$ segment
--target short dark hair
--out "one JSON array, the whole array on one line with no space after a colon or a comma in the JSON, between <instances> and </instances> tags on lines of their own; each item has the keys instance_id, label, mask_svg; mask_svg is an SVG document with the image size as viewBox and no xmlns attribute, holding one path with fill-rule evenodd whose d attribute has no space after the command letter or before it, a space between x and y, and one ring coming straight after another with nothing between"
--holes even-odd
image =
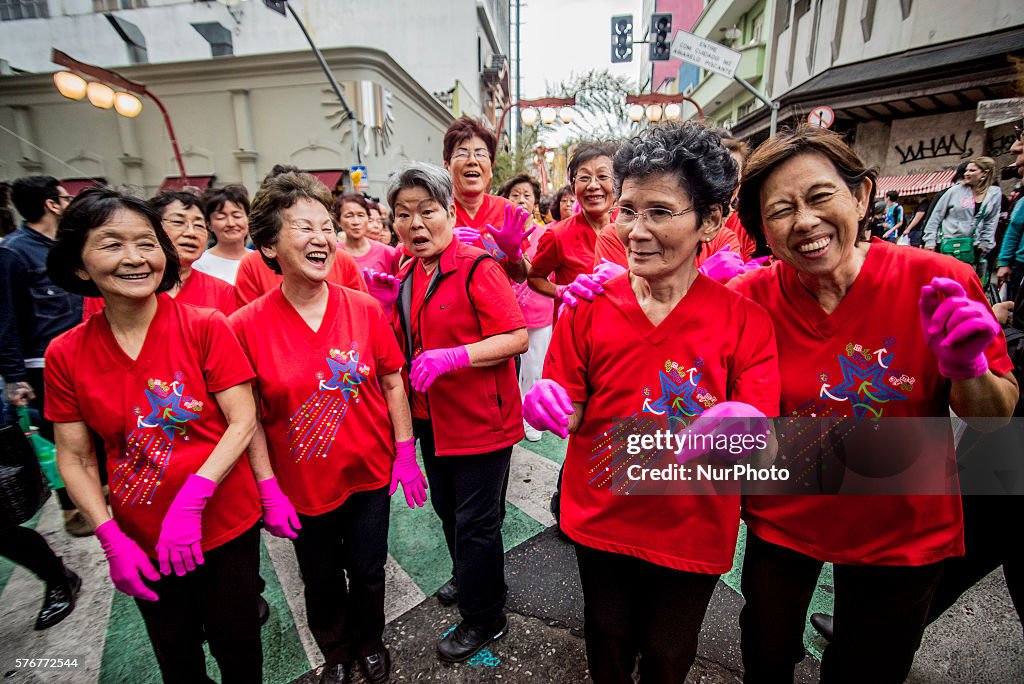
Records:
<instances>
[{"instance_id":1,"label":"short dark hair","mask_svg":"<svg viewBox=\"0 0 1024 684\"><path fill-rule=\"evenodd\" d=\"M202 212L203 206L202 200L196 193L181 191L170 191L166 190L160 192L156 195L147 201L158 213L162 215L167 206L176 201L180 202L185 208L198 207Z\"/></svg>"},{"instance_id":2,"label":"short dark hair","mask_svg":"<svg viewBox=\"0 0 1024 684\"><path fill-rule=\"evenodd\" d=\"M58 187L61 183L53 176L29 176L16 179L12 185L12 200L15 207L24 220L29 223L36 223L45 215L46 209L45 204L46 200L60 201L60 194Z\"/></svg>"},{"instance_id":3,"label":"short dark hair","mask_svg":"<svg viewBox=\"0 0 1024 684\"><path fill-rule=\"evenodd\" d=\"M739 215L742 226L757 244L756 254L769 254L763 227L760 200L761 189L772 172L786 161L802 154L819 154L828 159L851 191L859 187L865 179L870 180L869 199L874 197L877 185L876 170L872 167L868 167L836 132L802 123L794 129L782 131L761 144L746 161L739 197ZM858 235L871 227L871 217L866 214L861 220L858 229Z\"/></svg>"},{"instance_id":4,"label":"short dark hair","mask_svg":"<svg viewBox=\"0 0 1024 684\"><path fill-rule=\"evenodd\" d=\"M558 189L552 197L550 207L550 212L552 216L557 222L570 217L565 217L561 216L561 209L560 205L562 199L565 195L574 196L574 193L569 185L565 185Z\"/></svg>"},{"instance_id":5,"label":"short dark hair","mask_svg":"<svg viewBox=\"0 0 1024 684\"><path fill-rule=\"evenodd\" d=\"M885 193L886 198L894 202L895 202L899 199L899 195L898 191L894 190L890 190Z\"/></svg>"},{"instance_id":6,"label":"short dark hair","mask_svg":"<svg viewBox=\"0 0 1024 684\"><path fill-rule=\"evenodd\" d=\"M249 219L249 230L250 236L266 265L276 274L282 274L277 258L266 257L261 248L275 246L279 239L282 222L281 213L304 198L318 202L323 205L336 229L337 224L332 205L332 197L329 189L315 176L302 172L290 172L269 178L254 196Z\"/></svg>"},{"instance_id":7,"label":"short dark hair","mask_svg":"<svg viewBox=\"0 0 1024 684\"><path fill-rule=\"evenodd\" d=\"M369 202L362 194L352 193L346 193L338 196L334 201L332 213L336 218L340 218L341 211L344 203L348 202L355 203L363 208L369 217L370 206Z\"/></svg>"},{"instance_id":8,"label":"short dark hair","mask_svg":"<svg viewBox=\"0 0 1024 684\"><path fill-rule=\"evenodd\" d=\"M616 143L610 142L582 142L577 145L573 152L568 165L568 172L570 184L574 183L577 172L580 166L592 160L603 156L611 159L615 158L618 147Z\"/></svg>"},{"instance_id":9,"label":"short dark hair","mask_svg":"<svg viewBox=\"0 0 1024 684\"><path fill-rule=\"evenodd\" d=\"M248 192L244 185L233 184L207 190L202 197L204 217L210 222L212 213L221 211L227 202L231 202L243 208L246 214L250 214L250 205Z\"/></svg>"},{"instance_id":10,"label":"short dark hair","mask_svg":"<svg viewBox=\"0 0 1024 684\"><path fill-rule=\"evenodd\" d=\"M539 182L531 176L527 174L521 174L511 178L503 184L498 192L498 195L507 199L509 196L512 188L517 185L525 183L529 184L532 189L535 199L535 203L539 204L541 196L541 190Z\"/></svg>"},{"instance_id":11,"label":"short dark hair","mask_svg":"<svg viewBox=\"0 0 1024 684\"><path fill-rule=\"evenodd\" d=\"M688 121L683 123L671 122L649 127L621 145L614 159L615 191L617 196L621 194L622 184L628 179L642 179L664 174L673 177L688 195L695 209L698 225L702 224L710 208L719 206L723 218L728 215L731 198L738 181L738 164L722 144L719 136L701 124Z\"/></svg>"},{"instance_id":12,"label":"short dark hair","mask_svg":"<svg viewBox=\"0 0 1024 684\"><path fill-rule=\"evenodd\" d=\"M383 215L384 213L378 200L364 196L366 201L368 212L375 210Z\"/></svg>"},{"instance_id":13,"label":"short dark hair","mask_svg":"<svg viewBox=\"0 0 1024 684\"><path fill-rule=\"evenodd\" d=\"M157 210L146 201L109 187L94 186L82 191L64 210L59 221L54 242L47 256L47 272L51 280L65 291L89 297L101 297L101 293L92 280L83 280L76 275L76 271L83 268L82 252L90 232L102 226L119 210L129 211L146 219L153 228L166 261L163 277L156 291L161 293L172 289L180 283L178 256L175 247L162 228L162 218Z\"/></svg>"},{"instance_id":14,"label":"short dark hair","mask_svg":"<svg viewBox=\"0 0 1024 684\"><path fill-rule=\"evenodd\" d=\"M305 170L293 165L283 164L275 164L261 182L261 187L273 178L286 173L304 173Z\"/></svg>"},{"instance_id":15,"label":"short dark hair","mask_svg":"<svg viewBox=\"0 0 1024 684\"><path fill-rule=\"evenodd\" d=\"M480 138L486 146L492 162L494 161L497 147L497 139L494 133L477 120L464 115L451 124L444 135L443 144L443 158L446 163L450 163L452 154L457 146L475 136Z\"/></svg>"}]
</instances>

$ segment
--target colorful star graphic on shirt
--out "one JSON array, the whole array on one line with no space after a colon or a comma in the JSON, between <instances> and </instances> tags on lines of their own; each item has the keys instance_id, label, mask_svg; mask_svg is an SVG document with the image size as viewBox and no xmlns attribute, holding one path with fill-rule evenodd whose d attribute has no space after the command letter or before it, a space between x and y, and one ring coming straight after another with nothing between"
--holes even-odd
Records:
<instances>
[{"instance_id":1,"label":"colorful star graphic on shirt","mask_svg":"<svg viewBox=\"0 0 1024 684\"><path fill-rule=\"evenodd\" d=\"M701 374L695 374L692 382L677 375L659 372L660 380L661 395L649 405L656 412L664 412L674 418L692 417L702 412L703 408L694 398L694 394L698 389L697 384L700 380Z\"/></svg>"},{"instance_id":2,"label":"colorful star graphic on shirt","mask_svg":"<svg viewBox=\"0 0 1024 684\"><path fill-rule=\"evenodd\" d=\"M321 389L335 390L340 389L343 396L348 400L354 392L358 396L358 385L365 381L365 376L359 372L358 353L353 351L345 358L344 356L328 357L326 361L331 374L330 378L321 382Z\"/></svg>"},{"instance_id":3,"label":"colorful star graphic on shirt","mask_svg":"<svg viewBox=\"0 0 1024 684\"><path fill-rule=\"evenodd\" d=\"M884 377L885 370L878 361L865 368L849 357L839 356L840 367L844 381L829 390L829 396L838 401L850 400L856 419L863 419L869 412L873 418L880 418L882 414L877 405L908 398L887 384Z\"/></svg>"},{"instance_id":4,"label":"colorful star graphic on shirt","mask_svg":"<svg viewBox=\"0 0 1024 684\"><path fill-rule=\"evenodd\" d=\"M156 392L152 389L145 389L144 393L150 407L150 412L144 417L139 419L139 425L143 427L157 427L164 431L169 440L174 440L176 434L185 434L184 423L199 418L199 414L191 411L182 406L183 401L191 401L191 397L183 397L181 385L176 382L171 385L170 390L166 395Z\"/></svg>"}]
</instances>

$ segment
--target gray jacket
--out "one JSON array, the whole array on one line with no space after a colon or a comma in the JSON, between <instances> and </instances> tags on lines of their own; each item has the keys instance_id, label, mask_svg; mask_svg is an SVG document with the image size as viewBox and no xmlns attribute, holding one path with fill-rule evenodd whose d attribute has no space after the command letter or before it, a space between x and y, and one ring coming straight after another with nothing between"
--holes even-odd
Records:
<instances>
[{"instance_id":1,"label":"gray jacket","mask_svg":"<svg viewBox=\"0 0 1024 684\"><path fill-rule=\"evenodd\" d=\"M973 237L974 246L990 250L995 247L995 233L1001 206L1001 192L998 186L994 185L989 188L980 209L975 214L972 188L962 184L957 184L948 189L939 199L924 229L922 242L928 248L933 248L940 239L964 237Z\"/></svg>"}]
</instances>

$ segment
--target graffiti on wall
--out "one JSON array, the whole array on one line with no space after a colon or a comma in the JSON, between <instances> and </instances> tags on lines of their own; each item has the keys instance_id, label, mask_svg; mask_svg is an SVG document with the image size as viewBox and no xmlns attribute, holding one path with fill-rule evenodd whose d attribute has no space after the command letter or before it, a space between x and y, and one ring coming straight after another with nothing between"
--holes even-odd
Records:
<instances>
[{"instance_id":1,"label":"graffiti on wall","mask_svg":"<svg viewBox=\"0 0 1024 684\"><path fill-rule=\"evenodd\" d=\"M999 157L1010 153L1010 148L1017 139L1017 135L1013 133L1002 135L993 135L988 142L987 155L993 157Z\"/></svg>"},{"instance_id":2,"label":"graffiti on wall","mask_svg":"<svg viewBox=\"0 0 1024 684\"><path fill-rule=\"evenodd\" d=\"M961 159L971 158L974 154L973 147L968 146L972 131L968 130L962 136L952 133L930 138L928 140L920 139L905 147L898 144L893 145L900 158L900 164L908 164L928 159L934 159L944 157L955 157Z\"/></svg>"}]
</instances>

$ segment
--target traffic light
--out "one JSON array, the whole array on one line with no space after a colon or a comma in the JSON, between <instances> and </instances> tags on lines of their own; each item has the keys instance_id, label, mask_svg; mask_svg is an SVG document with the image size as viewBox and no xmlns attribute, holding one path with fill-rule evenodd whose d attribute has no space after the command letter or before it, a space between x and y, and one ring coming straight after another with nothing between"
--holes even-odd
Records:
<instances>
[{"instance_id":1,"label":"traffic light","mask_svg":"<svg viewBox=\"0 0 1024 684\"><path fill-rule=\"evenodd\" d=\"M668 13L656 13L651 15L651 27L649 49L649 59L652 61L665 61L670 59L671 45L672 39L671 35L672 27L672 14Z\"/></svg>"},{"instance_id":2,"label":"traffic light","mask_svg":"<svg viewBox=\"0 0 1024 684\"><path fill-rule=\"evenodd\" d=\"M611 18L611 63L631 62L633 57L633 15L616 15Z\"/></svg>"}]
</instances>

